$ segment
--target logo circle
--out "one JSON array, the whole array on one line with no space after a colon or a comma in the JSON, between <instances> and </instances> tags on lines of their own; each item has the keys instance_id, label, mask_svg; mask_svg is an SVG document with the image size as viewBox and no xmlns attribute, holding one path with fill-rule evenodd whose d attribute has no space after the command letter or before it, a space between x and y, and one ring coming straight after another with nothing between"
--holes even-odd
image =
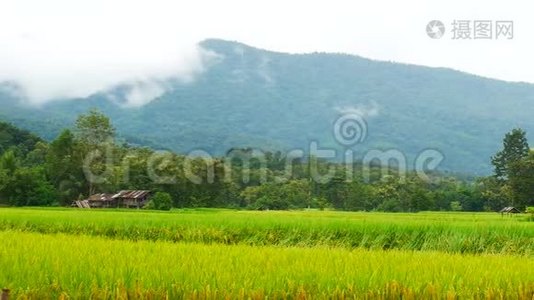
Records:
<instances>
[{"instance_id":1,"label":"logo circle","mask_svg":"<svg viewBox=\"0 0 534 300\"><path fill-rule=\"evenodd\" d=\"M437 20L432 20L427 24L426 28L426 32L429 37L433 39L439 39L444 35L445 31L445 27L443 23L441 21Z\"/></svg>"},{"instance_id":2,"label":"logo circle","mask_svg":"<svg viewBox=\"0 0 534 300\"><path fill-rule=\"evenodd\" d=\"M364 118L358 114L347 114L338 118L334 124L334 136L337 142L345 146L351 146L365 141L367 134L367 124Z\"/></svg>"}]
</instances>

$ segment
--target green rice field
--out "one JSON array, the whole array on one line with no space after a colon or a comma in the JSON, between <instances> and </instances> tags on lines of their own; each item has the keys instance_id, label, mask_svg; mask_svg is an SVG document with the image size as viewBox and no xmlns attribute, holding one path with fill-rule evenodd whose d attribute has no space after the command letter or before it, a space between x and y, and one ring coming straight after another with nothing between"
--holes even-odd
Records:
<instances>
[{"instance_id":1,"label":"green rice field","mask_svg":"<svg viewBox=\"0 0 534 300\"><path fill-rule=\"evenodd\" d=\"M403 214L319 211L240 211L209 209L157 212L130 210L26 209L0 208L0 287L10 288L10 296L15 299L324 299L534 299L534 222L528 222L526 216L503 217L496 213L425 213Z\"/></svg>"}]
</instances>

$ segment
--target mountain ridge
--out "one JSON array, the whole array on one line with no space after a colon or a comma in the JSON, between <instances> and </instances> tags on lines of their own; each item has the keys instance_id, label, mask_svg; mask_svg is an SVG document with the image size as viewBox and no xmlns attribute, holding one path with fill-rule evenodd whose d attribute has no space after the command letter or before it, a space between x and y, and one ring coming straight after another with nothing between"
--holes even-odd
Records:
<instances>
[{"instance_id":1,"label":"mountain ridge","mask_svg":"<svg viewBox=\"0 0 534 300\"><path fill-rule=\"evenodd\" d=\"M337 144L331 129L334 123L344 112L356 111L364 112L369 130L367 140L354 149L361 154L370 149L400 149L411 161L419 152L428 148L439 149L446 157L442 167L449 170L485 174L490 171L489 157L499 149L502 136L513 127L524 127L529 133L534 131L531 117L534 113L534 84L522 82L507 82L446 68L427 67L394 62L379 61L347 54L312 53L304 54L290 54L259 49L240 43L209 38L198 45L218 55L191 83L170 82L171 88L159 97L141 107L127 108L111 101L104 91L84 99L50 102L39 108L17 105L12 97L0 94L0 101L8 103L0 113L0 118L35 132L48 139L52 138L62 126L69 126L78 114L95 107L110 115L118 130L127 140L184 153L196 149L202 149L215 155L223 155L229 148L248 146L275 149L307 148L311 141L319 142L320 146L343 150L345 146ZM122 91L112 91L120 97Z\"/></svg>"},{"instance_id":2,"label":"mountain ridge","mask_svg":"<svg viewBox=\"0 0 534 300\"><path fill-rule=\"evenodd\" d=\"M393 64L399 65L419 67L437 70L438 71L448 71L479 78L500 82L516 84L523 84L529 86L534 87L534 82L531 82L519 80L511 80L501 79L474 73L471 72L444 66L434 66L390 60L375 59L348 52L335 52L321 51L299 52L286 52L257 47L235 40L215 38L209 38L203 40L198 43L199 46L212 50L219 48L219 47L213 45L220 44L226 44L245 48L250 50L266 52L266 53L288 55L330 55L350 57L373 62Z\"/></svg>"}]
</instances>

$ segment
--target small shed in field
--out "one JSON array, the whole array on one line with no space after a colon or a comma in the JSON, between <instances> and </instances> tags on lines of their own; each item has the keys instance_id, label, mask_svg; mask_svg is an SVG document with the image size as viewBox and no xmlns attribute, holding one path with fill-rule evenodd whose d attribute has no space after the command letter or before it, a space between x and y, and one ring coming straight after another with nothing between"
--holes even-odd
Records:
<instances>
[{"instance_id":1,"label":"small shed in field","mask_svg":"<svg viewBox=\"0 0 534 300\"><path fill-rule=\"evenodd\" d=\"M507 214L513 214L520 213L522 212L518 209L514 207L505 207L499 211L502 215Z\"/></svg>"},{"instance_id":2,"label":"small shed in field","mask_svg":"<svg viewBox=\"0 0 534 300\"><path fill-rule=\"evenodd\" d=\"M151 192L147 190L123 190L112 196L113 199L117 202L120 207L133 208L140 208L144 206L148 201L150 197Z\"/></svg>"}]
</instances>

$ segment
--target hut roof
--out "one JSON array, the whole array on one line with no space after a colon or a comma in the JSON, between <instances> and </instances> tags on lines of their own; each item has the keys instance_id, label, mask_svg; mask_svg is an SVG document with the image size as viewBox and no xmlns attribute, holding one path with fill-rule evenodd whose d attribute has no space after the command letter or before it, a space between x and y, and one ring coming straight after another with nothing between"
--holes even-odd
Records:
<instances>
[{"instance_id":1,"label":"hut roof","mask_svg":"<svg viewBox=\"0 0 534 300\"><path fill-rule=\"evenodd\" d=\"M499 212L504 213L520 213L520 210L516 209L518 208L512 207L504 207L504 208L499 211Z\"/></svg>"},{"instance_id":2,"label":"hut roof","mask_svg":"<svg viewBox=\"0 0 534 300\"><path fill-rule=\"evenodd\" d=\"M101 194L96 194L92 195L85 200L92 201L112 201L113 199L113 194L99 193Z\"/></svg>"},{"instance_id":3,"label":"hut roof","mask_svg":"<svg viewBox=\"0 0 534 300\"><path fill-rule=\"evenodd\" d=\"M113 199L119 198L136 199L140 199L145 197L151 192L147 190L123 190L112 196Z\"/></svg>"}]
</instances>

